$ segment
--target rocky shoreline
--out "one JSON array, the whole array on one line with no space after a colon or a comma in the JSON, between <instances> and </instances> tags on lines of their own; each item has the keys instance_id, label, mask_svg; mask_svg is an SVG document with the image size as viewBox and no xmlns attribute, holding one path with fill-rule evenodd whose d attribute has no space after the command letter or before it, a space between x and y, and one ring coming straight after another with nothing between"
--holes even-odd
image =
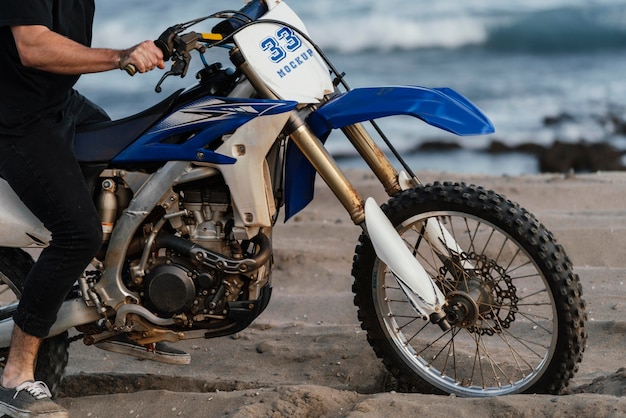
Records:
<instances>
[{"instance_id":1,"label":"rocky shoreline","mask_svg":"<svg viewBox=\"0 0 626 418\"><path fill-rule=\"evenodd\" d=\"M622 171L626 170L625 158L626 150L614 146L614 139L626 136L626 109L615 106L608 109L604 115L582 116L577 116L564 112L557 115L543 117L543 126L556 132L561 128L567 125L579 125L584 122L593 123L604 133L604 140L599 141L582 138L576 141L560 139L558 133L554 133L557 139L550 146L545 146L531 142L526 142L511 146L501 140L495 139L482 151L489 154L498 155L509 153L522 153L537 157L539 172L546 173L613 171ZM440 140L432 140L422 144L413 152L426 151L433 151L442 152L462 149L461 144Z\"/></svg>"},{"instance_id":2,"label":"rocky shoreline","mask_svg":"<svg viewBox=\"0 0 626 418\"><path fill-rule=\"evenodd\" d=\"M576 172L580 173L602 171L625 171L626 167L623 160L626 151L618 149L609 142L593 143L583 141L576 143L570 143L557 140L551 146L544 146L534 143L523 143L518 145L510 146L499 140L493 140L482 152L493 155L500 155L508 153L519 153L531 155L537 159L539 173L557 173ZM446 141L433 140L425 142L410 153L417 153L425 151L442 153L460 150L464 148L459 144Z\"/></svg>"},{"instance_id":3,"label":"rocky shoreline","mask_svg":"<svg viewBox=\"0 0 626 418\"><path fill-rule=\"evenodd\" d=\"M493 141L487 151L491 154L498 154L508 152L520 152L534 155L538 160L539 171L544 173L551 172L562 173L570 171L581 172L612 171L623 171L626 167L622 160L623 152L607 142L597 143L589 143L584 141L577 143L567 143L558 140L548 147L528 143L510 147L499 141Z\"/></svg>"}]
</instances>

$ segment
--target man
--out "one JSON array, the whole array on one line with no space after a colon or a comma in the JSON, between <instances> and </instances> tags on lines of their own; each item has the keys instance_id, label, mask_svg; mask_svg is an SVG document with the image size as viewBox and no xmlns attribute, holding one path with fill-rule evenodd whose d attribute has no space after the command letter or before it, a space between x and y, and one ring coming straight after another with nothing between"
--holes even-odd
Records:
<instances>
[{"instance_id":1,"label":"man","mask_svg":"<svg viewBox=\"0 0 626 418\"><path fill-rule=\"evenodd\" d=\"M23 201L51 232L51 243L41 254L27 278L14 320L15 324L9 356L0 381L0 412L14 417L44 416L49 417L66 417L68 412L50 400L50 392L42 382L34 382L34 368L39 346L55 321L57 313L73 284L98 251L103 240L100 220L72 151L75 126L109 119L103 111L72 89L80 74L122 69L132 63L140 74L164 66L162 52L149 40L125 50L90 48L95 0L3 0L0 4L0 130L0 176L6 179Z\"/></svg>"}]
</instances>

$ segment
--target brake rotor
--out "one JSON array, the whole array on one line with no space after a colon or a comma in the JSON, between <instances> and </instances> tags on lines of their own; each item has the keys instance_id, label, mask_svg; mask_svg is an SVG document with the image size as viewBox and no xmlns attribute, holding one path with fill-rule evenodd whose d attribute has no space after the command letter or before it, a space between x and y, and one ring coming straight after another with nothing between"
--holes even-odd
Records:
<instances>
[{"instance_id":1,"label":"brake rotor","mask_svg":"<svg viewBox=\"0 0 626 418\"><path fill-rule=\"evenodd\" d=\"M478 333L482 335L492 335L510 327L518 310L517 304L519 300L516 294L516 288L506 270L493 260L473 252L458 254L458 262L446 263L440 269L441 276L444 280L444 290L448 304L446 310L449 322L455 326L466 328L471 332ZM460 266L469 264L475 267L471 269L461 269Z\"/></svg>"}]
</instances>

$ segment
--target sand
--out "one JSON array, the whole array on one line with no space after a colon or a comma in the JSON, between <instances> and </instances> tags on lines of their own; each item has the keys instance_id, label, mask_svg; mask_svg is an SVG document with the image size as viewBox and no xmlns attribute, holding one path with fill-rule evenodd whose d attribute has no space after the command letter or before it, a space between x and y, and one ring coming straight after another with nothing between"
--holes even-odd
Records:
<instances>
[{"instance_id":1,"label":"sand","mask_svg":"<svg viewBox=\"0 0 626 418\"><path fill-rule=\"evenodd\" d=\"M425 172L418 174L422 181L451 180L477 184L496 190L530 210L551 230L570 256L581 279L588 310L588 343L582 364L566 395L515 395L484 399L470 399L451 396L397 393L389 390L391 378L366 341L365 332L361 330L352 300L350 268L355 244L360 232L323 184L319 181L314 202L294 219L276 227L274 243L276 266L273 277L274 292L269 307L249 328L235 335L216 339L183 341L175 345L190 352L193 360L189 366L175 366L143 361L85 346L80 341L72 343L66 380L58 402L69 409L72 417L406 417L413 416L506 417L626 417L626 319L626 256L626 173L612 172L570 175L548 174L513 177L501 177ZM386 198L378 183L364 172L354 171L347 173L363 196L374 196L381 204Z\"/></svg>"}]
</instances>

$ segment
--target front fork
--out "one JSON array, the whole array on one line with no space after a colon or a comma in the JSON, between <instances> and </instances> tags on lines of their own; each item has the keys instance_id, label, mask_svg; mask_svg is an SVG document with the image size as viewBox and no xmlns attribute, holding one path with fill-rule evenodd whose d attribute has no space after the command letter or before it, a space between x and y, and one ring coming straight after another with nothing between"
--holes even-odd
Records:
<instances>
[{"instance_id":1,"label":"front fork","mask_svg":"<svg viewBox=\"0 0 626 418\"><path fill-rule=\"evenodd\" d=\"M425 316L445 330L449 328L443 309L446 299L424 269L409 251L399 235L377 204L370 198L366 204L357 191L341 170L318 138L296 112L292 112L286 126L286 133L323 179L347 211L355 225L361 226L370 238L378 256L393 272L398 278L403 289L414 307ZM355 124L341 129L382 184L390 197L403 190L398 173L361 124ZM231 51L231 60L243 73L259 94L264 98L277 100L278 98L262 81L245 60L239 50L236 48ZM416 179L406 179L407 184L417 185Z\"/></svg>"}]
</instances>

